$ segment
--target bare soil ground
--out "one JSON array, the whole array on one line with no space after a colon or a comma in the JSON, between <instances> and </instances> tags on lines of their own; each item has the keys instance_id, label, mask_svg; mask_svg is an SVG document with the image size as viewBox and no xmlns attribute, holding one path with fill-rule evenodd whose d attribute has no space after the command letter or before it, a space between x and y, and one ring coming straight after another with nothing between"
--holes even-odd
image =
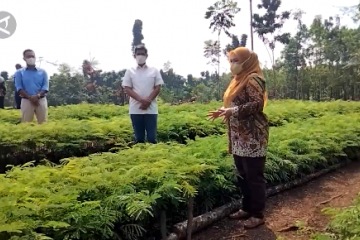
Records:
<instances>
[{"instance_id":1,"label":"bare soil ground","mask_svg":"<svg viewBox=\"0 0 360 240\"><path fill-rule=\"evenodd\" d=\"M244 239L249 240L308 240L312 232L323 232L330 218L320 211L326 207L334 207L339 208L349 206L356 197L360 191L360 162L354 162L343 168L315 180L307 184L272 197L268 199L267 203L266 218L266 224L254 230L244 230L243 226L241 221L226 218L212 226L199 233L192 238L195 240L240 240ZM296 223L300 223L302 227L296 228Z\"/></svg>"}]
</instances>

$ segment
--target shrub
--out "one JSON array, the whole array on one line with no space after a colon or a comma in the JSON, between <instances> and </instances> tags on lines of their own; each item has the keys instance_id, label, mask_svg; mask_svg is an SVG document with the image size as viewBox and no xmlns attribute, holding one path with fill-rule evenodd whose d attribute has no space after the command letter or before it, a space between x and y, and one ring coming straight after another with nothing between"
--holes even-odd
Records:
<instances>
[{"instance_id":1,"label":"shrub","mask_svg":"<svg viewBox=\"0 0 360 240\"><path fill-rule=\"evenodd\" d=\"M130 121L127 115L127 107L121 107L113 105L102 105L81 104L50 108L50 122L44 125L30 124L14 124L10 122L19 120L19 111L5 110L1 112L0 118L3 122L0 126L0 172L4 172L6 164L16 165L31 161L46 158L54 162L66 157L75 156L85 156L96 152L107 151L111 149L121 149L132 144L133 133ZM158 130L158 140L162 142L173 141L184 143L188 139L195 139L195 137L204 137L216 134L223 134L226 130L221 121L207 121L206 117L207 111L217 109L220 103L214 102L208 104L186 104L177 106L161 105ZM271 101L266 109L271 126L280 126L289 122L297 123L310 118L317 118L328 115L330 117L336 114L346 114L360 111L360 102L345 102L341 101L317 103L287 100L285 101Z\"/></svg>"},{"instance_id":2,"label":"shrub","mask_svg":"<svg viewBox=\"0 0 360 240\"><path fill-rule=\"evenodd\" d=\"M228 201L237 195L233 183L234 177L232 159L226 153L226 136L211 136L183 145L175 143L163 143L156 145L141 145L115 153L94 154L87 157L64 159L61 166L31 166L30 162L25 166L15 168L0 177L0 229L3 239L33 239L47 236L56 239L113 239L118 238L127 239L134 236L144 234L143 230L147 229L149 235L156 227L157 214L161 210L167 211L169 225L184 218L186 201L189 196L195 196L195 216ZM268 159L266 163L266 177L270 185L288 181L333 164L347 157L347 149L352 148L358 150L360 146L360 114L333 115L330 122L328 116L317 119L310 119L300 124L291 123L271 130Z\"/></svg>"}]
</instances>

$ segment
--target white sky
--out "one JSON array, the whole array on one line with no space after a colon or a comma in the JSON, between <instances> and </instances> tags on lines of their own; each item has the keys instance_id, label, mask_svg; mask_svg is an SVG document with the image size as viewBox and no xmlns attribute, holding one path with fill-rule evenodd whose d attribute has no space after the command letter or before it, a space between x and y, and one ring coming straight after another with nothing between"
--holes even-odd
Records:
<instances>
[{"instance_id":1,"label":"white sky","mask_svg":"<svg viewBox=\"0 0 360 240\"><path fill-rule=\"evenodd\" d=\"M72 0L1 0L1 6L0 11L7 11L13 14L17 21L17 29L14 35L7 39L0 39L0 71L8 71L12 75L16 63L24 64L22 57L22 51L28 48L33 49L37 56L52 62L67 63L74 67L79 68L83 60L89 58L90 54L100 62L99 66L103 71L120 70L127 68L135 64L131 54L132 30L135 19L141 19L143 23L144 42L149 50L148 64L161 69L165 62L170 61L176 73L186 76L191 73L195 76L199 76L201 71L212 70L203 56L204 41L210 39L217 40L217 35L208 28L209 20L204 19L205 10L217 0ZM317 14L322 14L324 18L340 13L337 6L352 6L358 4L360 0L283 0L282 10L301 9L306 12L303 18L304 22L309 25ZM237 0L241 10L235 18L236 27L229 30L240 37L243 33L248 34L248 45L250 49L249 0ZM269 57L262 42L254 35L254 50L258 53L261 63L270 62ZM293 20L285 25L283 32L289 31L293 34L296 30L296 24ZM51 76L58 68L43 62L41 67L46 69ZM221 42L223 46L232 40L223 35ZM228 65L223 57L221 69L227 71ZM341 23L354 25L349 18L343 18ZM261 0L254 0L254 12L258 12L257 5ZM278 45L275 57L279 57L282 46Z\"/></svg>"}]
</instances>

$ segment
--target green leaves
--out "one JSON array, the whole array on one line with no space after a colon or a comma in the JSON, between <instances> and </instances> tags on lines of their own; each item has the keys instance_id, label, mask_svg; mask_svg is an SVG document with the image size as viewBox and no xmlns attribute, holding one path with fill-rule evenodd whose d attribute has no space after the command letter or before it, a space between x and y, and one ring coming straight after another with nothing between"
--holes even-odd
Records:
<instances>
[{"instance_id":1,"label":"green leaves","mask_svg":"<svg viewBox=\"0 0 360 240\"><path fill-rule=\"evenodd\" d=\"M209 28L214 30L212 31L217 32L219 36L220 35L222 31L231 38L231 35L229 31L230 28L235 26L234 22L233 24L233 19L236 13L237 13L241 10L237 6L237 2L235 2L231 0L221 0L216 2L213 6L210 6L205 14L205 19L210 19L211 17L211 20Z\"/></svg>"},{"instance_id":2,"label":"green leaves","mask_svg":"<svg viewBox=\"0 0 360 240\"><path fill-rule=\"evenodd\" d=\"M6 164L16 165L23 164L31 160L41 160L45 158L57 163L62 158L73 156L82 156L97 152L106 151L112 148L121 150L130 145L133 140L133 132L127 108L113 105L102 105L81 104L50 108L49 123L44 125L30 124L14 124L19 118L19 111L4 111L0 116L0 150L3 154L0 157L0 171L4 172ZM184 143L188 140L211 135L223 134L227 131L225 125L218 121L211 122L206 119L207 112L218 108L222 105L216 101L205 105L201 104L185 104L177 106L171 106L161 103L158 127L158 140L162 142L172 141ZM297 123L310 118L317 118L328 115L360 112L360 103L339 101L318 103L309 101L305 102L287 100L285 101L270 101L265 111L269 118L270 126L281 126L289 122Z\"/></svg>"},{"instance_id":3,"label":"green leaves","mask_svg":"<svg viewBox=\"0 0 360 240\"><path fill-rule=\"evenodd\" d=\"M165 209L169 218L166 222L170 225L185 218L186 200L192 195L195 200L195 216L234 199L238 194L233 183L235 177L232 157L226 154L227 144L227 136L219 135L189 141L185 145L174 143L162 143L155 145L137 145L132 148L115 153L94 154L87 157L66 159L62 166L39 166L15 167L10 171L0 176L0 234L6 233L13 239L50 237L54 239L111 239L121 236L131 240L143 235L145 231L157 226L150 223L157 222L158 212ZM280 104L291 104L282 102L271 102L268 111L272 111L271 106L278 106L278 114L287 118L290 123L271 129L265 175L269 185L284 183L324 168L336 162L339 156L352 157L346 153L360 150L360 117L359 113L338 114L339 109L344 112L346 108L341 102L314 104L308 102L305 108L301 103L293 104L300 108L287 108L286 114L282 115ZM316 105L322 112L323 117L303 119L302 107L307 111ZM169 115L181 114L185 106L172 108L162 108L164 116ZM348 213L354 214L358 209L352 208ZM333 228L337 228L344 223L340 221ZM346 103L349 110L353 103ZM188 109L199 106L188 105ZM354 223L355 219L348 222Z\"/></svg>"},{"instance_id":4,"label":"green leaves","mask_svg":"<svg viewBox=\"0 0 360 240\"><path fill-rule=\"evenodd\" d=\"M89 148L96 148L100 142L100 152L106 143L120 143L121 151L114 153L99 153L80 158L74 157L62 160L62 165L48 164L34 166L33 161L23 166L15 166L5 174L0 175L0 234L6 234L14 239L40 239L47 236L56 239L109 239L118 238L133 239L144 234L144 229L149 230L158 227L150 223L157 222L158 211L166 210L168 216L167 223L170 225L185 218L186 201L191 195L195 200L195 216L237 198L238 193L233 183L235 179L233 161L227 153L227 137L223 135L227 130L220 121L210 122L205 119L207 111L218 108L220 103L214 102L207 105L195 104L188 104L176 106L161 105L158 131L160 140L167 142L154 145L137 145L132 148L123 149L132 139L132 130L127 114L116 116L126 108L109 105L97 110L98 105L69 106L50 109L50 114L54 119L45 125L12 124L8 123L0 124L1 148L26 143L27 148L43 152L39 146L45 146L60 154L67 150L68 154L82 149L89 154ZM269 185L284 183L324 168L335 163L340 159L355 157L359 149L360 135L360 103L340 101L319 103L288 101L271 101L266 109L271 125L276 127L271 127L265 175Z\"/></svg>"}]
</instances>

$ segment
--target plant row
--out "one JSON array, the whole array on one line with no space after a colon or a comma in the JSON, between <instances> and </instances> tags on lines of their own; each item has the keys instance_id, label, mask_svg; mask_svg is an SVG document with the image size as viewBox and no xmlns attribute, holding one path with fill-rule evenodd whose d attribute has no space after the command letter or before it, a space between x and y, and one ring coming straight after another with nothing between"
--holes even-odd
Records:
<instances>
[{"instance_id":1,"label":"plant row","mask_svg":"<svg viewBox=\"0 0 360 240\"><path fill-rule=\"evenodd\" d=\"M302 120L313 117L320 117L327 113L338 114L360 112L360 102L354 102L339 101L325 102L299 101L293 100L278 100L274 101L270 101L265 109L266 114L269 115L270 125L273 126L280 126L287 122L301 121ZM52 121L72 118L70 119L87 120L94 118L109 119L116 117L128 117L128 106L107 105L93 104L79 104L77 105L69 105L49 108L49 120ZM176 115L183 112L190 112L195 116L200 117L204 117L208 111L217 109L221 106L221 102L212 102L208 104L200 104L196 103L192 104L184 104L175 106L171 106L167 104L160 103L159 112L161 114L167 114ZM0 122L6 122L15 124L20 122L20 112L17 110L7 110L0 113Z\"/></svg>"},{"instance_id":2,"label":"plant row","mask_svg":"<svg viewBox=\"0 0 360 240\"><path fill-rule=\"evenodd\" d=\"M312 236L312 240L344 240L342 239L351 240L356 240L360 238L360 195L355 200L351 206L342 209L326 208L322 210L333 219L331 221L328 225L325 233L318 234L314 234L314 236Z\"/></svg>"},{"instance_id":3,"label":"plant row","mask_svg":"<svg viewBox=\"0 0 360 240\"><path fill-rule=\"evenodd\" d=\"M31 161L46 158L54 162L70 156L85 156L93 153L118 149L131 145L133 140L133 132L130 120L125 111L125 107L106 105L98 105L82 104L54 108L50 108L50 116L55 117L48 123L43 125L31 124L15 124L3 122L0 126L0 172L4 172L6 165L16 165ZM207 121L206 116L208 110L216 109L217 102L206 105L191 104L176 106L161 105L158 128L158 140L162 142L175 141L183 144L188 139L226 133L226 127L221 121ZM286 122L299 122L309 118L316 118L328 115L329 119L336 114L344 114L360 111L360 103L354 102L344 102L340 101L323 103L303 102L291 100L287 101L272 101L266 109L272 126L282 125ZM116 113L123 114L123 116L114 117ZM1 114L15 111L5 110Z\"/></svg>"},{"instance_id":4,"label":"plant row","mask_svg":"<svg viewBox=\"0 0 360 240\"><path fill-rule=\"evenodd\" d=\"M199 215L239 196L234 184L235 176L232 157L227 154L226 136L212 136L190 142L186 145L174 143L163 143L155 145L140 145L115 153L94 154L87 157L63 159L61 165L52 165L46 161L43 165L33 166L29 163L24 166L14 167L5 174L0 175L0 239L44 239L48 237L55 239L133 239L138 236L157 236L159 213L166 211L167 227L186 218L186 202L189 197L195 197L194 216ZM308 120L300 124L291 123L281 127L271 129L269 149L266 165L266 178L269 185L275 185L301 177L339 162L354 157L360 148L360 114L349 114Z\"/></svg>"},{"instance_id":5,"label":"plant row","mask_svg":"<svg viewBox=\"0 0 360 240\"><path fill-rule=\"evenodd\" d=\"M129 117L119 118L115 117L110 119L93 118L86 120L64 119L50 122L42 125L32 124L21 124L17 125L5 123L0 124L0 170L4 172L4 168L7 164L16 165L21 164L33 160L39 160L46 158L52 161L56 162L60 159L72 156L84 156L92 153L106 151L110 149L121 149L132 144L133 140L133 131ZM182 112L175 116L170 114L164 114L159 117L158 128L158 140L161 142L173 141L183 143L188 139L195 139L196 136L203 137L215 134L222 134L226 131L223 125L219 120L215 123L207 120L205 116L201 118L193 115L191 112Z\"/></svg>"}]
</instances>

